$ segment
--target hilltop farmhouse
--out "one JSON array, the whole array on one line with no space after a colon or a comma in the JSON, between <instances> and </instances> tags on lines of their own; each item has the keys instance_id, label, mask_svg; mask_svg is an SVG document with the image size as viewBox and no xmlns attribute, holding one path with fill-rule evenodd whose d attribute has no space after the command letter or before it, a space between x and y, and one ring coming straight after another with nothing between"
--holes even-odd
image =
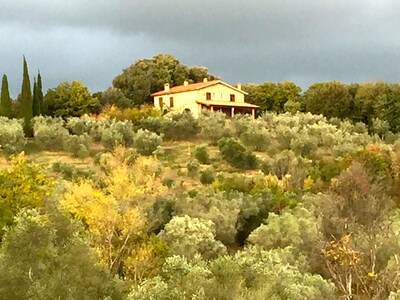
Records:
<instances>
[{"instance_id":1,"label":"hilltop farmhouse","mask_svg":"<svg viewBox=\"0 0 400 300\"><path fill-rule=\"evenodd\" d=\"M164 85L164 90L151 94L154 100L154 106L162 110L182 112L185 111L190 111L196 118L199 117L203 109L208 109L212 111L222 111L227 115L232 117L236 114L241 114L248 113L255 117L255 111L259 106L244 102L244 96L248 94L241 89L241 84L235 87L220 80L209 81L205 78L201 83L190 83L186 81L180 86L171 87L168 83Z\"/></svg>"}]
</instances>

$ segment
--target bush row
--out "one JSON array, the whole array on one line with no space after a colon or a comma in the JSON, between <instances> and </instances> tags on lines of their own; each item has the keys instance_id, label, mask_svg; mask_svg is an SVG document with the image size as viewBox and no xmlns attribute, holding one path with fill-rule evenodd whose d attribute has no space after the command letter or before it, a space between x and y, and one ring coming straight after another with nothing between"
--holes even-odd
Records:
<instances>
[{"instance_id":1,"label":"bush row","mask_svg":"<svg viewBox=\"0 0 400 300\"><path fill-rule=\"evenodd\" d=\"M61 118L41 117L34 117L33 124L35 142L43 149L52 150L64 150L70 152L75 156L80 157L85 157L89 155L89 146L93 141L99 142L107 149L112 149L118 145L122 145L126 147L135 147L140 154L149 155L153 153L162 142L162 136L156 134L147 130L139 129L136 133L130 121L118 121L114 119L103 118L99 119L93 119L86 116L79 118L71 118L65 123Z\"/></svg>"}]
</instances>

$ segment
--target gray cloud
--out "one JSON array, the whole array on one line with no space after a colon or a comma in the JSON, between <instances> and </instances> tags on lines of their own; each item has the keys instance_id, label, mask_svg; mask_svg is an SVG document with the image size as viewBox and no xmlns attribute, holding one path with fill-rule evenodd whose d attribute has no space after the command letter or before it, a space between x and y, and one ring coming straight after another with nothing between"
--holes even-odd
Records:
<instances>
[{"instance_id":1,"label":"gray cloud","mask_svg":"<svg viewBox=\"0 0 400 300\"><path fill-rule=\"evenodd\" d=\"M94 0L80 0L58 1L54 0L18 1L5 0L0 11L0 72L8 74L13 94L18 93L22 69L21 62L23 53L27 58L32 75L40 67L46 87L53 87L63 80L81 79L92 91L107 88L116 74L139 58L150 57L159 52L170 52L187 65L205 65L214 73L231 82L251 82L293 80L304 88L313 82L336 79L345 81L382 80L393 81L399 80L397 69L399 58L400 3L388 0L358 0L352 1L328 0L237 0L233 1L221 0L188 1L176 0L118 0L114 1Z\"/></svg>"}]
</instances>

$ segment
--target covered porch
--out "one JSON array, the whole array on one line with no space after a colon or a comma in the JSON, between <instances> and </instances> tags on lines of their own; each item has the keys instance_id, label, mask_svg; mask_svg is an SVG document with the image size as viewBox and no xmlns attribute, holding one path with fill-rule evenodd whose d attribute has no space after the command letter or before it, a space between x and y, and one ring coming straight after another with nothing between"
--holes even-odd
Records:
<instances>
[{"instance_id":1,"label":"covered porch","mask_svg":"<svg viewBox=\"0 0 400 300\"><path fill-rule=\"evenodd\" d=\"M199 106L199 113L204 109L208 109L212 111L220 111L224 113L229 117L233 117L237 114L250 114L254 120L256 114L256 110L259 106L252 104L244 102L243 103L239 102L218 101L208 100L197 100L196 102Z\"/></svg>"}]
</instances>

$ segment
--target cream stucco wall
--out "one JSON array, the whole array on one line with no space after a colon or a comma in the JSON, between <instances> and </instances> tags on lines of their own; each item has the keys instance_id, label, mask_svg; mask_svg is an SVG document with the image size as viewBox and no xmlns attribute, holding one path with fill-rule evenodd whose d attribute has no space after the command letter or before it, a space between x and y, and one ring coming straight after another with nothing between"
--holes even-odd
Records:
<instances>
[{"instance_id":1,"label":"cream stucco wall","mask_svg":"<svg viewBox=\"0 0 400 300\"><path fill-rule=\"evenodd\" d=\"M218 84L199 90L198 93L198 97L200 97L196 100L201 100L199 99L205 100L206 98L206 93L209 92L211 93L211 100L220 101L225 101L230 102L230 95L233 94L235 95L235 102L242 103L244 102L244 94L228 87L222 84Z\"/></svg>"},{"instance_id":2,"label":"cream stucco wall","mask_svg":"<svg viewBox=\"0 0 400 300\"><path fill-rule=\"evenodd\" d=\"M165 94L161 96L154 96L154 106L160 109L159 101L161 97L164 104L169 107L170 103L170 97L173 97L174 107L170 109L173 111L183 112L185 109L189 109L193 114L196 117L200 115L201 111L200 105L195 102L198 100L206 100L206 93L211 93L211 100L218 101L223 101L230 102L230 95L233 94L235 95L235 102L244 103L244 94L219 83L215 85L198 90L184 92L172 94Z\"/></svg>"},{"instance_id":3,"label":"cream stucco wall","mask_svg":"<svg viewBox=\"0 0 400 300\"><path fill-rule=\"evenodd\" d=\"M166 104L169 108L170 102L170 97L173 97L174 106L170 109L173 111L183 112L185 109L189 109L193 114L194 116L198 116L199 114L198 103L197 105L196 100L199 100L197 91L190 91L188 92L179 93L173 94L168 94L154 97L154 104L156 108L160 109L159 99L162 98L164 105Z\"/></svg>"}]
</instances>

